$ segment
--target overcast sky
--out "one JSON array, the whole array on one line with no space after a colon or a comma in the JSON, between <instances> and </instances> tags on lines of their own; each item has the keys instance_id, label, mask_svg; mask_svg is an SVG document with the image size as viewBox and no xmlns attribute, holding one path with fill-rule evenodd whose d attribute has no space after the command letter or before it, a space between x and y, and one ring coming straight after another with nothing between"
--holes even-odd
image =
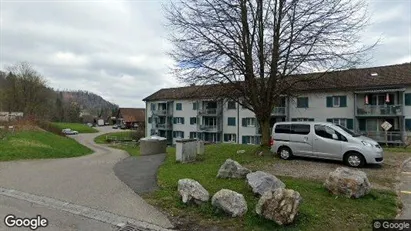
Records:
<instances>
[{"instance_id":1,"label":"overcast sky","mask_svg":"<svg viewBox=\"0 0 411 231\"><path fill-rule=\"evenodd\" d=\"M160 89L179 85L168 68L174 64L166 54L172 47L167 40L167 30L164 26L161 0L103 1L68 0L62 1L54 0L40 1L0 0L1 33L0 54L0 70L11 64L22 61L30 62L48 81L50 86L56 89L77 89L86 90L99 94L104 98L123 107L144 107L142 99ZM369 42L381 37L380 44L371 52L372 59L366 66L375 66L411 62L411 0L370 0L371 25L365 33L364 41Z\"/></svg>"}]
</instances>

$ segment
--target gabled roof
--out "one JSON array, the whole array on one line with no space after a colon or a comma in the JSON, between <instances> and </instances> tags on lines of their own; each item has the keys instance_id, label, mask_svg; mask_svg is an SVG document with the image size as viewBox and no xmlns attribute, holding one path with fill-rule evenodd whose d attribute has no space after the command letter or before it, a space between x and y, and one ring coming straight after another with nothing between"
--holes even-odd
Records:
<instances>
[{"instance_id":1,"label":"gabled roof","mask_svg":"<svg viewBox=\"0 0 411 231\"><path fill-rule=\"evenodd\" d=\"M119 108L118 111L117 117L121 116L123 118L124 122L145 122L145 109L143 108Z\"/></svg>"},{"instance_id":2,"label":"gabled roof","mask_svg":"<svg viewBox=\"0 0 411 231\"><path fill-rule=\"evenodd\" d=\"M395 65L345 70L329 72L324 72L296 75L288 77L286 81L294 82L297 80L304 80L295 84L294 89L301 92L308 91L352 90L372 89L381 88L390 88L411 85L411 63L404 63ZM221 85L204 85L202 86L192 86L173 88L163 88L142 100L146 101L165 100L185 99L206 98L210 98L223 93L228 87Z\"/></svg>"}]
</instances>

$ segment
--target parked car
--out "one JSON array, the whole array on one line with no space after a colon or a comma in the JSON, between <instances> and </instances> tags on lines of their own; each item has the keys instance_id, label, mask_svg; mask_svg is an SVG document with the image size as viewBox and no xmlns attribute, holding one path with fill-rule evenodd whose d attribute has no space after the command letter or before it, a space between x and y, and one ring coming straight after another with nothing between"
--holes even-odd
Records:
<instances>
[{"instance_id":1,"label":"parked car","mask_svg":"<svg viewBox=\"0 0 411 231\"><path fill-rule=\"evenodd\" d=\"M87 126L92 127L93 127L93 124L91 123L87 123Z\"/></svg>"},{"instance_id":2,"label":"parked car","mask_svg":"<svg viewBox=\"0 0 411 231\"><path fill-rule=\"evenodd\" d=\"M369 138L356 133L342 126L324 122L279 122L273 125L271 140L271 151L278 154L280 158L287 160L295 156L310 157L337 160L342 161L349 166L354 167L361 167L367 164L379 164L383 163L383 150L377 142Z\"/></svg>"},{"instance_id":3,"label":"parked car","mask_svg":"<svg viewBox=\"0 0 411 231\"><path fill-rule=\"evenodd\" d=\"M62 132L63 134L68 135L77 135L78 133L78 131L72 130L69 128L65 128L67 129L63 129Z\"/></svg>"},{"instance_id":4,"label":"parked car","mask_svg":"<svg viewBox=\"0 0 411 231\"><path fill-rule=\"evenodd\" d=\"M112 128L114 129L118 129L119 126L116 124L115 126L114 124Z\"/></svg>"}]
</instances>

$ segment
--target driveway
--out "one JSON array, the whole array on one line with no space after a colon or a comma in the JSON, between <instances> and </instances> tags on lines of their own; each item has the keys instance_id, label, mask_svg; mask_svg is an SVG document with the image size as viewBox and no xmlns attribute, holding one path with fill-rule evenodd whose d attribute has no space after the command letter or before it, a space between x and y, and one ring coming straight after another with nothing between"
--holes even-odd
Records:
<instances>
[{"instance_id":1,"label":"driveway","mask_svg":"<svg viewBox=\"0 0 411 231\"><path fill-rule=\"evenodd\" d=\"M114 164L129 156L124 151L103 146L94 143L93 139L98 135L112 131L109 127L99 128L100 132L92 134L80 134L74 137L79 142L89 147L96 152L93 154L77 158L59 159L36 160L5 162L0 162L0 187L6 189L14 189L20 192L41 196L71 203L77 206L84 206L79 208L89 208L93 211L100 211L145 222L167 228L173 227L166 216L147 203L116 177L113 170Z\"/></svg>"}]
</instances>

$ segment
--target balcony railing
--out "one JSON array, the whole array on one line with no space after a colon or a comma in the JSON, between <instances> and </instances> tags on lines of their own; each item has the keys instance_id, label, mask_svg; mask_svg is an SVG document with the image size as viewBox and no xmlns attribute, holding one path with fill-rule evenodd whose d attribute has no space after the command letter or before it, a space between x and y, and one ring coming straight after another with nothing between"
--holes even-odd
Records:
<instances>
[{"instance_id":1,"label":"balcony railing","mask_svg":"<svg viewBox=\"0 0 411 231\"><path fill-rule=\"evenodd\" d=\"M387 132L387 138L384 131L368 131L366 132L358 132L361 133L363 135L368 137L378 142L379 143L384 143L386 142L392 144L397 143L395 144L400 144L404 142L405 133L401 131L397 131L391 132L392 131Z\"/></svg>"},{"instance_id":2,"label":"balcony railing","mask_svg":"<svg viewBox=\"0 0 411 231\"><path fill-rule=\"evenodd\" d=\"M276 116L285 116L286 114L286 108L284 107L274 107L273 111L272 109L271 115Z\"/></svg>"},{"instance_id":3,"label":"balcony railing","mask_svg":"<svg viewBox=\"0 0 411 231\"><path fill-rule=\"evenodd\" d=\"M151 112L155 115L157 115L164 116L169 114L168 110L154 110Z\"/></svg>"},{"instance_id":4,"label":"balcony railing","mask_svg":"<svg viewBox=\"0 0 411 231\"><path fill-rule=\"evenodd\" d=\"M216 125L200 125L200 130L203 131L214 131L216 132L220 130L220 127Z\"/></svg>"},{"instance_id":5,"label":"balcony railing","mask_svg":"<svg viewBox=\"0 0 411 231\"><path fill-rule=\"evenodd\" d=\"M171 124L157 124L154 126L158 129L171 129L172 128Z\"/></svg>"},{"instance_id":6,"label":"balcony railing","mask_svg":"<svg viewBox=\"0 0 411 231\"><path fill-rule=\"evenodd\" d=\"M220 114L221 110L218 108L209 108L207 109L203 109L199 110L199 114L202 115L216 115Z\"/></svg>"},{"instance_id":7,"label":"balcony railing","mask_svg":"<svg viewBox=\"0 0 411 231\"><path fill-rule=\"evenodd\" d=\"M390 116L403 115L403 112L402 105L365 105L365 106L357 108L357 116Z\"/></svg>"}]
</instances>

